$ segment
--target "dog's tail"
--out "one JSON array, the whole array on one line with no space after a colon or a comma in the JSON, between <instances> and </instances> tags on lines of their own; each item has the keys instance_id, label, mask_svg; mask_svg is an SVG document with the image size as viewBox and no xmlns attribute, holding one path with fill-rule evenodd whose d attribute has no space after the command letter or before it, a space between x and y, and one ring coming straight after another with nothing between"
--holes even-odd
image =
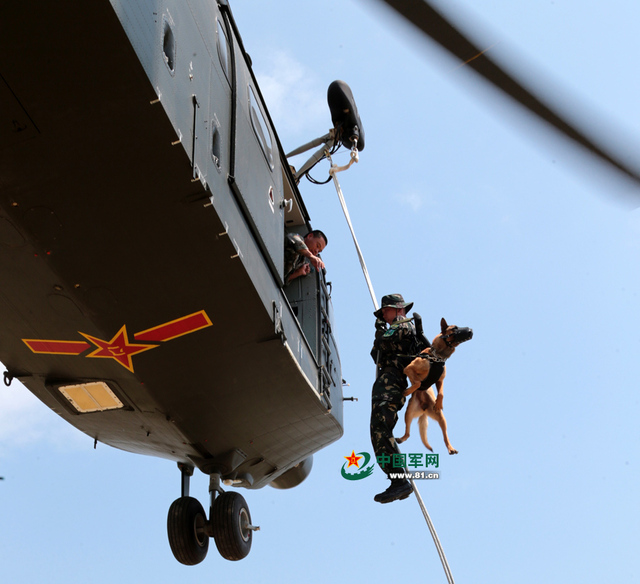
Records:
<instances>
[{"instance_id":1,"label":"dog's tail","mask_svg":"<svg viewBox=\"0 0 640 584\"><path fill-rule=\"evenodd\" d=\"M420 436L422 441L425 446L429 451L433 452L433 448L429 445L427 437L428 416L424 414L418 418L418 424Z\"/></svg>"}]
</instances>

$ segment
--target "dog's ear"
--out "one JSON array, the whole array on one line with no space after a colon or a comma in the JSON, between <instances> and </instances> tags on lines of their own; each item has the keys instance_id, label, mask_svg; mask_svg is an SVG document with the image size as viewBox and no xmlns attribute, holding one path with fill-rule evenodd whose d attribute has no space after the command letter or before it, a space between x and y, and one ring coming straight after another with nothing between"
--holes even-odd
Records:
<instances>
[{"instance_id":1,"label":"dog's ear","mask_svg":"<svg viewBox=\"0 0 640 584\"><path fill-rule=\"evenodd\" d=\"M446 331L448 327L448 325L444 317L441 320L441 331L443 335Z\"/></svg>"}]
</instances>

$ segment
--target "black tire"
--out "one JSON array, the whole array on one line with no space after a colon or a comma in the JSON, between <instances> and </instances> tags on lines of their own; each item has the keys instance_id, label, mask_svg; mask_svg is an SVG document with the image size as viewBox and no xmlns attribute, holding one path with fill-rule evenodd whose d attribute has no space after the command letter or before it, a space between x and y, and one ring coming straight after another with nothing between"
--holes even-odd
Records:
<instances>
[{"instance_id":1,"label":"black tire","mask_svg":"<svg viewBox=\"0 0 640 584\"><path fill-rule=\"evenodd\" d=\"M251 519L248 507L244 498L236 492L226 492L216 498L214 502L212 514L212 530L217 548L222 557L231 561L241 560L247 556L251 548L253 531L247 527L251 525Z\"/></svg>"},{"instance_id":2,"label":"black tire","mask_svg":"<svg viewBox=\"0 0 640 584\"><path fill-rule=\"evenodd\" d=\"M169 510L167 521L167 527L169 543L174 556L179 562L185 565L195 565L203 561L207 554L209 543L209 537L206 533L207 518L202 506L197 499L190 497L181 497L173 502Z\"/></svg>"}]
</instances>

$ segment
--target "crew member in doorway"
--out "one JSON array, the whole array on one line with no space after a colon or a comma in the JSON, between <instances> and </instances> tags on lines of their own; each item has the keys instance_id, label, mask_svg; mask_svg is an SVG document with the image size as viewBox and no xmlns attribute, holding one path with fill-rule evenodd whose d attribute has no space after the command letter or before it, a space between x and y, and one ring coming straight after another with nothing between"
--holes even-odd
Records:
<instances>
[{"instance_id":1,"label":"crew member in doorway","mask_svg":"<svg viewBox=\"0 0 640 584\"><path fill-rule=\"evenodd\" d=\"M328 243L326 235L320 230L310 231L303 239L300 235L293 233L289 233L285 234L284 256L284 278L285 284L289 284L295 278L309 274L312 266L319 271L324 268L324 264L319 255L324 249Z\"/></svg>"},{"instance_id":2,"label":"crew member in doorway","mask_svg":"<svg viewBox=\"0 0 640 584\"><path fill-rule=\"evenodd\" d=\"M407 312L411 310L413 303L406 303L400 293L383 296L380 309L374 312L376 329L374 345L371 354L377 365L377 377L372 390L372 408L370 429L372 445L378 464L391 481L391 485L383 492L376 495L373 500L382 503L386 503L406 498L412 493L413 488L407 479L392 477L396 472L403 476L406 471L400 459L400 453L393 435L393 431L398 419L398 413L404 405L406 397L402 394L408 385L403 371L415 355L429 345L423 335L418 335L412 322L407 317Z\"/></svg>"}]
</instances>

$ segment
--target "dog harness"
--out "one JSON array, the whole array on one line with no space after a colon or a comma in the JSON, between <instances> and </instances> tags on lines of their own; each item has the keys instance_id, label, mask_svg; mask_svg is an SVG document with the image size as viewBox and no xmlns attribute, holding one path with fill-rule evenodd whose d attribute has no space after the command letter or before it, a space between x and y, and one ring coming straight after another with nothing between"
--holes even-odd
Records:
<instances>
[{"instance_id":1,"label":"dog harness","mask_svg":"<svg viewBox=\"0 0 640 584\"><path fill-rule=\"evenodd\" d=\"M433 353L433 348L432 347L432 353L420 353L419 357L430 361L430 369L428 375L421 383L420 389L426 390L434 384L441 376L444 370L446 360Z\"/></svg>"},{"instance_id":2,"label":"dog harness","mask_svg":"<svg viewBox=\"0 0 640 584\"><path fill-rule=\"evenodd\" d=\"M424 381L423 380L419 389L427 389L433 385L441 376L444 370L445 363L436 361L431 363L431 366L428 374Z\"/></svg>"}]
</instances>

